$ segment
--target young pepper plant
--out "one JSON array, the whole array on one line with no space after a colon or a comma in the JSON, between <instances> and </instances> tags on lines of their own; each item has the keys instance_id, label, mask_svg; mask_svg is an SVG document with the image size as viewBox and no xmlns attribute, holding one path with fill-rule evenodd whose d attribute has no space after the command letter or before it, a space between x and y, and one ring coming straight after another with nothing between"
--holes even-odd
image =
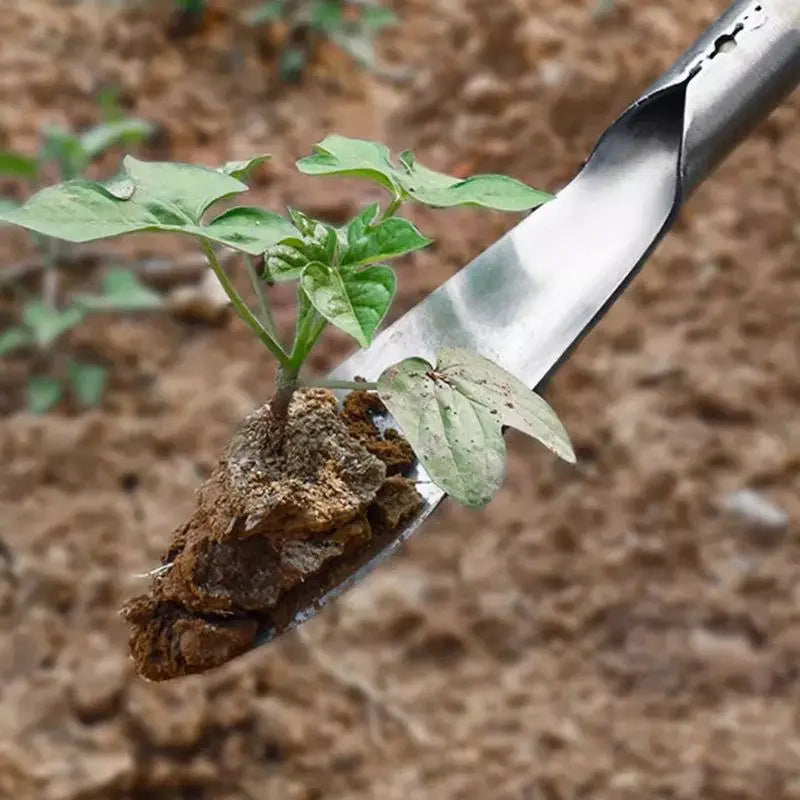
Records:
<instances>
[{"instance_id":1,"label":"young pepper plant","mask_svg":"<svg viewBox=\"0 0 800 800\"><path fill-rule=\"evenodd\" d=\"M425 167L407 150L395 158L382 143L331 135L318 144L312 154L296 162L299 170L308 175L355 176L376 182L390 193L386 204L370 204L345 225L337 228L291 208L287 216L243 205L215 214L213 204L246 191L245 175L267 156L214 169L186 164L144 162L127 156L123 174L107 184L71 181L42 190L18 210L0 213L0 219L48 235L77 243L148 230L194 236L237 312L278 362L278 387L271 406L277 417L285 417L293 393L301 387L325 386L336 390L376 390L406 436L432 481L460 502L473 507L484 506L499 489L505 470L504 426L513 426L537 439L562 458L575 461L567 433L549 405L501 367L478 354L462 349L442 348L434 365L414 355L386 369L374 383L331 381L301 376L301 369L326 326L331 324L351 336L362 347L369 347L391 305L396 290L396 275L387 262L428 246L432 242L398 212L407 201L438 207L475 206L524 213L550 199L550 195L502 175L478 175L462 180ZM297 285L297 319L291 345L284 344L269 312L269 286L289 280ZM215 247L221 245L242 251L248 258L259 310L254 312L239 294L218 260ZM263 274L256 274L254 257L263 257Z\"/></svg>"}]
</instances>

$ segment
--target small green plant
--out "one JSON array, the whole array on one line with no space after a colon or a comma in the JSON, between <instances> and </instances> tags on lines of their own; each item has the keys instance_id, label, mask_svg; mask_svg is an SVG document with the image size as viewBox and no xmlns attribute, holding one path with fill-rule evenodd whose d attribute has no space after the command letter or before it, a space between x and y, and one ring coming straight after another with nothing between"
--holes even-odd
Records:
<instances>
[{"instance_id":1,"label":"small green plant","mask_svg":"<svg viewBox=\"0 0 800 800\"><path fill-rule=\"evenodd\" d=\"M57 308L37 298L27 300L22 304L21 323L0 333L0 358L25 349L34 349L40 358L52 365L55 343L64 335L81 323L91 313L114 311L139 311L159 309L164 302L159 294L142 285L134 273L123 269L112 269L105 274L100 294L78 294L67 307ZM54 370L33 374L29 379L27 387L28 408L34 413L45 413L60 401L68 384L77 403L85 407L96 406L102 398L107 379L107 369L101 365L69 359L61 375L53 374Z\"/></svg>"},{"instance_id":2,"label":"small green plant","mask_svg":"<svg viewBox=\"0 0 800 800\"><path fill-rule=\"evenodd\" d=\"M149 137L153 132L153 125L142 120L130 118L112 118L80 134L73 133L56 126L51 126L44 129L39 153L32 157L11 151L0 151L0 177L16 178L36 183L51 166L55 166L62 180L74 179L83 173L93 161L105 154L114 145L130 146Z\"/></svg>"},{"instance_id":3,"label":"small green plant","mask_svg":"<svg viewBox=\"0 0 800 800\"><path fill-rule=\"evenodd\" d=\"M392 302L396 286L396 274L387 262L428 246L432 242L398 213L405 202L418 202L434 207L478 206L513 212L529 211L551 197L512 178L496 175L478 175L461 180L420 165L409 150L395 158L383 144L330 135L296 165L307 175L355 176L376 182L390 193L385 207L373 202L345 225L337 228L293 209L285 216L245 205L214 214L212 205L248 189L243 180L266 156L213 169L185 164L144 162L128 156L124 161L125 174L106 184L74 180L42 190L21 208L1 214L0 218L45 235L80 243L140 231L174 232L195 237L238 314L278 361L277 391L271 402L274 417L285 419L293 393L303 387L376 391L403 431L432 481L460 502L472 507L484 506L498 490L506 467L502 426L513 426L536 438L561 457L571 462L575 458L566 432L549 405L502 368L474 352L444 347L433 365L413 355L385 370L373 383L325 380L304 375L302 368L326 326L333 325L351 336L361 347L369 347ZM248 261L260 312L254 313L238 293L217 258L216 245L235 248L254 258L263 256L263 272L257 275L253 260ZM270 315L269 285L290 281L297 284L297 318L291 344L284 343Z\"/></svg>"},{"instance_id":4,"label":"small green plant","mask_svg":"<svg viewBox=\"0 0 800 800\"><path fill-rule=\"evenodd\" d=\"M288 26L290 32L287 43L280 56L281 76L288 81L297 80L305 70L309 55L309 48L317 38L327 38L345 51L361 65L368 69L374 69L376 65L375 50L375 40L379 33L396 22L395 13L375 2L354 2L350 0L269 0L258 4L245 14L245 20L252 25L259 25L282 21ZM305 46L300 43L303 31L309 35Z\"/></svg>"},{"instance_id":5,"label":"small green plant","mask_svg":"<svg viewBox=\"0 0 800 800\"><path fill-rule=\"evenodd\" d=\"M80 323L92 311L125 311L157 308L163 303L158 295L140 284L134 274L124 270L112 270L105 277L101 295L80 295L66 307L60 307L58 301L58 265L65 254L63 241L34 233L44 264L40 297L26 297L22 304L20 324L0 332L0 358L19 350L34 348L42 359L52 365L54 346L59 338ZM97 159L115 145L130 145L152 134L152 126L144 121L123 117L114 98L106 95L103 100L105 121L79 135L53 126L44 130L40 152L33 157L10 151L0 151L0 177L21 179L36 187L53 168L62 180L75 180ZM101 400L107 376L105 368L100 365L69 360L62 375L34 374L27 385L28 408L35 413L45 412L59 402L64 393L65 384L69 384L75 398L83 406L94 406ZM12 211L19 205L10 199L0 197L0 212Z\"/></svg>"}]
</instances>

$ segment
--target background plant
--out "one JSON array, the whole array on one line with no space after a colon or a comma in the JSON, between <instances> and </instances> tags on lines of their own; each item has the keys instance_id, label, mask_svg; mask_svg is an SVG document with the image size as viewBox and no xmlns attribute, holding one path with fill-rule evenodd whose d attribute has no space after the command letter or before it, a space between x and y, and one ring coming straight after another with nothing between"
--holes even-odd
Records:
<instances>
[{"instance_id":1,"label":"background plant","mask_svg":"<svg viewBox=\"0 0 800 800\"><path fill-rule=\"evenodd\" d=\"M93 311L126 311L158 308L162 305L160 296L141 285L134 273L124 270L112 270L105 276L100 294L79 296L66 305L60 302L58 269L70 243L34 232L33 237L44 263L38 296L32 296L20 285L13 287L21 298L19 323L0 332L0 357L25 349L34 349L41 361L53 369L53 352L59 340ZM39 152L32 156L12 151L0 151L0 177L21 180L34 189L53 174L66 181L76 180L114 146L130 146L152 135L153 126L142 120L126 117L121 111L113 94L107 93L100 99L105 121L79 134L52 125L43 131ZM28 408L37 413L45 412L60 400L67 384L80 405L94 405L100 401L108 373L101 365L69 359L60 374L36 373L29 378L27 389ZM0 197L0 211L12 211L19 205L9 197Z\"/></svg>"},{"instance_id":2,"label":"background plant","mask_svg":"<svg viewBox=\"0 0 800 800\"><path fill-rule=\"evenodd\" d=\"M326 39L336 44L364 67L373 71L378 70L375 48L376 38L382 31L396 22L395 14L376 0L260 0L246 5L241 17L245 24L254 28L266 25L280 24L286 27L286 35L278 56L280 76L287 82L297 81L302 76L318 41ZM175 13L170 30L178 36L196 32L201 26L209 5L208 0L173 0ZM392 71L382 70L388 77Z\"/></svg>"},{"instance_id":3,"label":"background plant","mask_svg":"<svg viewBox=\"0 0 800 800\"><path fill-rule=\"evenodd\" d=\"M32 374L27 383L27 400L29 409L36 414L46 412L61 400L67 386L80 406L98 405L102 397L107 379L107 368L98 364L68 358L63 371L53 370L51 357L59 340L92 313L154 310L162 307L163 301L159 294L141 284L137 276L129 270L111 268L104 277L100 293L80 293L66 306L59 308L49 305L39 298L31 298L24 301L21 308L21 319L19 324L0 332L0 357L22 350L33 350L52 367L49 372Z\"/></svg>"},{"instance_id":4,"label":"background plant","mask_svg":"<svg viewBox=\"0 0 800 800\"><path fill-rule=\"evenodd\" d=\"M278 362L278 382L271 409L277 418L285 418L294 391L305 386L376 390L401 427L434 483L468 506L484 506L500 487L506 463L502 426L512 426L530 434L566 460L575 459L566 433L549 405L496 364L473 352L443 348L435 365L413 356L387 369L374 383L331 381L302 375L302 367L328 324L348 333L361 347L369 347L391 305L396 289L396 274L387 262L428 246L432 242L398 213L407 201L439 208L474 206L524 213L550 199L550 195L502 175L478 175L462 180L425 167L407 150L395 158L383 144L333 135L318 144L313 154L297 162L298 169L307 175L360 177L377 183L390 193L386 204L372 203L344 226L335 227L290 208L287 215L241 205L216 214L211 209L217 202L247 191L246 174L266 160L267 155L213 169L185 164L144 162L129 156L124 161L124 174L105 184L71 180L42 190L23 206L0 217L36 232L78 243L141 231L175 232L196 238L235 309ZM292 339L285 342L270 313L269 287L278 282L294 282L297 287L297 317ZM254 312L235 289L216 253L220 245L245 252L258 307ZM263 271L257 272L254 258L263 257Z\"/></svg>"},{"instance_id":5,"label":"background plant","mask_svg":"<svg viewBox=\"0 0 800 800\"><path fill-rule=\"evenodd\" d=\"M395 13L377 2L345 0L269 0L259 3L244 14L245 21L254 26L282 22L289 30L286 43L280 55L280 69L283 79L289 81L298 79L305 70L311 51L317 40L324 38L334 42L365 68L376 69L375 40L382 31L396 22Z\"/></svg>"}]
</instances>

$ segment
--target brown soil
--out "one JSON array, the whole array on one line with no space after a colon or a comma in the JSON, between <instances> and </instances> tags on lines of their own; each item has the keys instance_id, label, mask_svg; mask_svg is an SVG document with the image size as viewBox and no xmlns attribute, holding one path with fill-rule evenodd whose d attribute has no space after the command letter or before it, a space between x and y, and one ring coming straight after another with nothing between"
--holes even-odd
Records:
<instances>
[{"instance_id":1,"label":"brown soil","mask_svg":"<svg viewBox=\"0 0 800 800\"><path fill-rule=\"evenodd\" d=\"M282 633L298 611L317 602L358 556L370 551L421 506L422 500L411 480L387 477L388 471L408 471L415 460L407 442L394 431L382 437L370 414L386 412L378 397L365 392L350 393L342 413L332 391L304 390L294 393L285 423L277 423L269 402L246 417L216 468L197 492L197 505L188 520L175 531L163 560L164 570L155 575L148 592L127 602L122 614L132 627L130 647L138 673L151 680L162 680L206 671L244 653L266 637Z\"/></svg>"},{"instance_id":2,"label":"brown soil","mask_svg":"<svg viewBox=\"0 0 800 800\"><path fill-rule=\"evenodd\" d=\"M558 374L548 391L578 450L579 468L566 468L519 436L509 436L509 472L501 495L480 514L446 504L394 558L300 629L206 674L155 685L134 674L119 606L148 585L135 575L153 568L239 422L272 393L270 368L259 344L231 314L214 325L178 322L167 315L94 318L63 345L113 367L103 408L79 414L67 405L40 419L21 411L28 357L0 363L0 678L0 796L26 800L271 800L796 800L800 795L800 495L800 269L800 96L775 112L699 191L634 285ZM615 1L609 14L595 16L595 0L400 0L393 4L404 24L383 49L386 60L416 73L406 86L374 79L327 48L298 87L278 86L268 42L230 26L226 1L207 27L177 40L166 36L169 3L64 3L0 0L0 145L32 150L43 123L96 121L95 93L114 84L131 111L162 124L161 136L144 154L216 164L267 150L275 159L248 201L277 209L290 205L340 220L380 194L358 183L315 180L296 175L291 161L331 130L415 148L422 164L459 173L498 169L552 190L571 177L604 127L727 5L726 0ZM412 218L437 244L399 267L400 313L432 290L512 223L507 215L412 209ZM722 512L720 498L748 486L784 508L790 523L782 530L761 529ZM186 242L143 237L118 246L129 256L183 254ZM0 232L0 269L27 257L28 239L6 229ZM351 344L333 334L310 365L321 372L344 358ZM97 285L103 268L65 279L65 291ZM291 295L278 295L278 322L290 325ZM2 298L0 324L12 316L12 297Z\"/></svg>"},{"instance_id":3,"label":"brown soil","mask_svg":"<svg viewBox=\"0 0 800 800\"><path fill-rule=\"evenodd\" d=\"M406 473L415 460L413 450L406 440L394 429L388 429L381 436L373 421L373 416L385 413L385 408L377 395L369 392L351 392L344 400L343 415L349 431L369 452L381 460L385 465L388 476Z\"/></svg>"}]
</instances>

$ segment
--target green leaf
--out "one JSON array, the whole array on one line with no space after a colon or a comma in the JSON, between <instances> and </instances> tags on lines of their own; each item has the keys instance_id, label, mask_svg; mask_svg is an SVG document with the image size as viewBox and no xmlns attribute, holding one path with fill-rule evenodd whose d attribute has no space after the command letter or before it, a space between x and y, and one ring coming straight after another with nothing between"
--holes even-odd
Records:
<instances>
[{"instance_id":1,"label":"green leaf","mask_svg":"<svg viewBox=\"0 0 800 800\"><path fill-rule=\"evenodd\" d=\"M295 209L289 208L289 214L297 230L302 237L312 237L316 234L323 224L316 220Z\"/></svg>"},{"instance_id":2,"label":"green leaf","mask_svg":"<svg viewBox=\"0 0 800 800\"><path fill-rule=\"evenodd\" d=\"M26 390L28 409L35 414L41 414L45 413L57 404L62 397L63 389L61 382L56 378L48 376L36 375L29 378Z\"/></svg>"},{"instance_id":3,"label":"green leaf","mask_svg":"<svg viewBox=\"0 0 800 800\"><path fill-rule=\"evenodd\" d=\"M496 413L502 425L512 427L536 439L561 458L571 463L576 460L567 432L551 407L541 396L530 390L516 377L487 358L466 349L442 348L438 356L437 371L441 371L452 385L475 404L479 404Z\"/></svg>"},{"instance_id":4,"label":"green leaf","mask_svg":"<svg viewBox=\"0 0 800 800\"><path fill-rule=\"evenodd\" d=\"M35 178L38 174L38 164L36 159L17 153L9 151L0 151L0 175L31 180Z\"/></svg>"},{"instance_id":5,"label":"green leaf","mask_svg":"<svg viewBox=\"0 0 800 800\"><path fill-rule=\"evenodd\" d=\"M364 265L391 258L397 257L428 246L432 240L424 237L412 223L400 218L390 218L373 226L364 226L364 219L363 215L356 218L348 228L348 247L341 261L342 265L351 267Z\"/></svg>"},{"instance_id":6,"label":"green leaf","mask_svg":"<svg viewBox=\"0 0 800 800\"><path fill-rule=\"evenodd\" d=\"M72 361L68 366L68 375L73 392L82 406L87 407L97 406L100 402L104 393L107 381L108 371L105 367L99 365Z\"/></svg>"},{"instance_id":7,"label":"green leaf","mask_svg":"<svg viewBox=\"0 0 800 800\"><path fill-rule=\"evenodd\" d=\"M8 355L14 351L32 344L33 340L29 332L24 327L14 327L0 333L0 356Z\"/></svg>"},{"instance_id":8,"label":"green leaf","mask_svg":"<svg viewBox=\"0 0 800 800\"><path fill-rule=\"evenodd\" d=\"M0 216L5 212L12 211L18 207L17 203L9 199L5 198L0 198ZM0 224L6 224L1 218L0 220Z\"/></svg>"},{"instance_id":9,"label":"green leaf","mask_svg":"<svg viewBox=\"0 0 800 800\"><path fill-rule=\"evenodd\" d=\"M397 17L395 13L389 9L378 6L366 6L361 9L359 22L361 27L372 34L376 34L383 29L397 23Z\"/></svg>"},{"instance_id":10,"label":"green leaf","mask_svg":"<svg viewBox=\"0 0 800 800\"><path fill-rule=\"evenodd\" d=\"M246 160L228 161L218 169L220 171L240 181L245 181L252 171L270 160L270 155L265 154Z\"/></svg>"},{"instance_id":11,"label":"green leaf","mask_svg":"<svg viewBox=\"0 0 800 800\"><path fill-rule=\"evenodd\" d=\"M313 154L297 161L296 166L300 172L310 175L340 175L367 178L377 182L395 194L400 194L400 187L397 181L397 172L391 161L391 153L385 145L371 141L346 137L338 135L331 135L315 146Z\"/></svg>"},{"instance_id":12,"label":"green leaf","mask_svg":"<svg viewBox=\"0 0 800 800\"><path fill-rule=\"evenodd\" d=\"M101 295L84 294L76 296L76 303L81 307L90 311L134 311L158 309L164 305L164 300L158 293L142 284L138 277L133 272L123 269L112 269L104 276Z\"/></svg>"},{"instance_id":13,"label":"green leaf","mask_svg":"<svg viewBox=\"0 0 800 800\"><path fill-rule=\"evenodd\" d=\"M16 210L0 211L0 219L46 235L74 242L83 242L143 231L177 232L205 238L258 256L268 247L282 239L297 233L294 227L280 216L256 209L236 208L226 211L207 225L200 224L201 215L214 202L247 189L245 184L216 170L182 164L142 162L127 156L125 162L126 176L120 176L108 185L85 181L71 181L41 190Z\"/></svg>"},{"instance_id":14,"label":"green leaf","mask_svg":"<svg viewBox=\"0 0 800 800\"><path fill-rule=\"evenodd\" d=\"M14 210L0 212L0 219L15 224L44 235L76 242L82 242L157 227L160 221L145 209L133 204L123 204L101 185L83 181L70 181L62 184L46 188L35 194L22 206Z\"/></svg>"},{"instance_id":15,"label":"green leaf","mask_svg":"<svg viewBox=\"0 0 800 800\"><path fill-rule=\"evenodd\" d=\"M129 303L138 307L145 305L151 307L160 306L163 302L161 296L144 285L133 271L119 268L115 268L108 271L102 281L103 291L106 297L126 297Z\"/></svg>"},{"instance_id":16,"label":"green leaf","mask_svg":"<svg viewBox=\"0 0 800 800\"><path fill-rule=\"evenodd\" d=\"M315 153L297 162L298 170L313 175L351 175L370 178L379 182L396 196L412 198L418 202L435 207L478 206L505 211L524 211L532 209L551 199L551 194L532 188L517 180L500 175L488 174L461 179L430 169L416 162L413 153L407 150L399 155L399 167L393 164L390 151L383 144L334 135L328 137L315 147Z\"/></svg>"},{"instance_id":17,"label":"green leaf","mask_svg":"<svg viewBox=\"0 0 800 800\"><path fill-rule=\"evenodd\" d=\"M88 156L79 138L71 133L55 126L45 128L43 145L39 157L41 162L53 160L59 165L63 179L70 180L76 178L84 169L88 162Z\"/></svg>"},{"instance_id":18,"label":"green leaf","mask_svg":"<svg viewBox=\"0 0 800 800\"><path fill-rule=\"evenodd\" d=\"M374 202L363 209L360 214L351 220L341 231L344 235L344 241L346 245L351 238L357 239L364 235L368 229L376 223L380 210L380 203Z\"/></svg>"},{"instance_id":19,"label":"green leaf","mask_svg":"<svg viewBox=\"0 0 800 800\"><path fill-rule=\"evenodd\" d=\"M124 112L122 109L120 101L120 91L118 87L112 86L108 86L101 89L98 95L98 105L100 109L102 118L106 122L116 122L124 119Z\"/></svg>"},{"instance_id":20,"label":"green leaf","mask_svg":"<svg viewBox=\"0 0 800 800\"><path fill-rule=\"evenodd\" d=\"M307 294L303 288L302 283L299 283L297 290L297 311L295 331L295 339L298 339L307 321L309 314L315 313L314 308Z\"/></svg>"},{"instance_id":21,"label":"green leaf","mask_svg":"<svg viewBox=\"0 0 800 800\"><path fill-rule=\"evenodd\" d=\"M175 214L193 222L199 222L203 214L213 203L248 190L244 183L215 169L189 164L166 162L146 162L127 156L124 161L125 171L135 185L136 193L132 199L136 201L136 195L142 195L140 202L156 202L161 209L172 209Z\"/></svg>"},{"instance_id":22,"label":"green leaf","mask_svg":"<svg viewBox=\"0 0 800 800\"><path fill-rule=\"evenodd\" d=\"M437 207L475 206L510 212L519 212L533 209L552 199L552 195L533 188L515 179L500 175L479 175L457 182L446 188L414 189L409 188L409 192L414 199L427 205Z\"/></svg>"},{"instance_id":23,"label":"green leaf","mask_svg":"<svg viewBox=\"0 0 800 800\"><path fill-rule=\"evenodd\" d=\"M462 180L428 168L416 162L411 151L405 151L400 158L404 171L399 178L399 182L412 198L421 203L436 207L479 206L504 211L525 211L536 207L553 198L549 194L533 188L515 179L500 175L478 175Z\"/></svg>"},{"instance_id":24,"label":"green leaf","mask_svg":"<svg viewBox=\"0 0 800 800\"><path fill-rule=\"evenodd\" d=\"M289 83L293 83L298 81L304 72L307 65L307 55L305 50L300 47L289 45L284 48L280 56L279 63L280 76L283 81Z\"/></svg>"},{"instance_id":25,"label":"green leaf","mask_svg":"<svg viewBox=\"0 0 800 800\"><path fill-rule=\"evenodd\" d=\"M286 5L286 0L270 0L245 13L244 18L247 23L251 25L257 25L278 20L283 16Z\"/></svg>"},{"instance_id":26,"label":"green leaf","mask_svg":"<svg viewBox=\"0 0 800 800\"><path fill-rule=\"evenodd\" d=\"M273 245L286 238L297 235L295 227L280 215L256 208L244 207L237 207L229 210L212 220L209 224L194 231L200 233L208 238L253 255L259 255Z\"/></svg>"},{"instance_id":27,"label":"green leaf","mask_svg":"<svg viewBox=\"0 0 800 800\"><path fill-rule=\"evenodd\" d=\"M155 129L152 124L143 120L131 118L126 118L100 124L90 129L81 135L79 140L88 159L93 159L100 155L116 144L130 145L148 138L153 134Z\"/></svg>"},{"instance_id":28,"label":"green leaf","mask_svg":"<svg viewBox=\"0 0 800 800\"><path fill-rule=\"evenodd\" d=\"M290 209L289 213L297 229L303 237L301 241L294 239L283 242L295 247L305 254L309 261L320 261L330 265L335 259L339 241L336 229L317 220L311 218L299 211Z\"/></svg>"},{"instance_id":29,"label":"green leaf","mask_svg":"<svg viewBox=\"0 0 800 800\"><path fill-rule=\"evenodd\" d=\"M475 353L461 349L442 348L436 367L419 358L407 359L385 370L378 380L378 391L384 403L397 422L434 483L458 501L470 507L481 507L487 504L500 488L505 473L505 446L501 430L504 425L514 427L534 437L566 461L574 462L575 458L568 435L550 406L504 369Z\"/></svg>"},{"instance_id":30,"label":"green leaf","mask_svg":"<svg viewBox=\"0 0 800 800\"><path fill-rule=\"evenodd\" d=\"M280 282L298 279L310 260L303 252L305 246L302 241L289 239L300 246L293 246L284 242L274 245L264 252L265 263L264 279Z\"/></svg>"},{"instance_id":31,"label":"green leaf","mask_svg":"<svg viewBox=\"0 0 800 800\"><path fill-rule=\"evenodd\" d=\"M459 502L470 507L484 507L500 488L505 472L505 445L498 422L481 406L476 406L445 382L437 382L430 377L433 373L433 366L421 358L409 358L387 369L378 380L378 393L399 426L433 482Z\"/></svg>"},{"instance_id":32,"label":"green leaf","mask_svg":"<svg viewBox=\"0 0 800 800\"><path fill-rule=\"evenodd\" d=\"M301 285L315 309L329 322L350 335L364 348L369 345L390 306L396 287L396 278L393 270L384 266L376 266L361 272L343 274L319 262L313 262L306 267L302 275Z\"/></svg>"},{"instance_id":33,"label":"green leaf","mask_svg":"<svg viewBox=\"0 0 800 800\"><path fill-rule=\"evenodd\" d=\"M82 321L85 316L84 310L74 305L62 310L53 308L38 300L32 300L25 304L22 311L23 322L31 333L36 343L43 348L51 344L64 333L70 330Z\"/></svg>"},{"instance_id":34,"label":"green leaf","mask_svg":"<svg viewBox=\"0 0 800 800\"><path fill-rule=\"evenodd\" d=\"M342 28L345 22L344 17L344 9L341 0L319 0L319 2L315 3L310 10L309 19L311 26L327 34Z\"/></svg>"}]
</instances>

